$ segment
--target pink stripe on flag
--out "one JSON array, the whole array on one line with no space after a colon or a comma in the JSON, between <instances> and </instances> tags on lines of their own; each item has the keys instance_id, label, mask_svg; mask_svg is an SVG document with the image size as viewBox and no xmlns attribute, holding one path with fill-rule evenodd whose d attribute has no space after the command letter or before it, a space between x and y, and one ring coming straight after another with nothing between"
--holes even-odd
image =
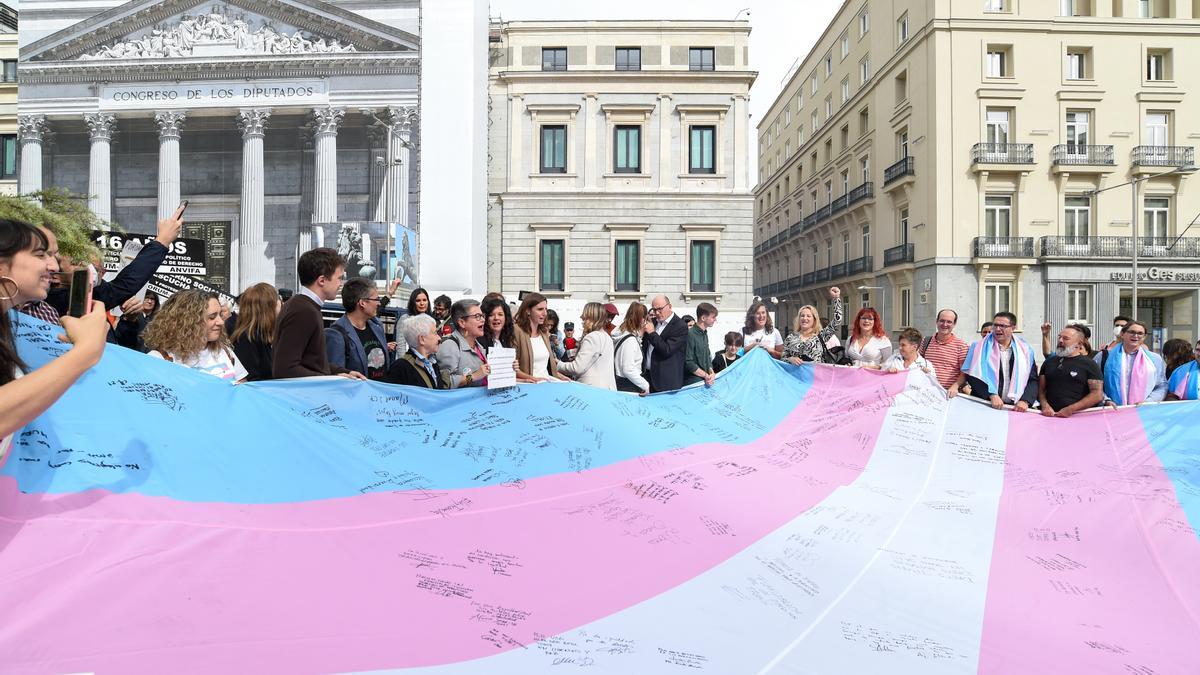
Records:
<instances>
[{"instance_id":1,"label":"pink stripe on flag","mask_svg":"<svg viewBox=\"0 0 1200 675\"><path fill-rule=\"evenodd\" d=\"M868 460L891 398L904 388L906 377L842 376L839 395L829 391L833 370L820 367L814 388L780 426L748 446L705 444L582 472L542 477L519 484L440 493L372 493L352 498L293 504L245 505L183 503L168 499L97 491L60 496L18 494L11 478L0 479L0 603L7 617L0 625L0 672L329 672L441 664L479 658L527 645L630 607L711 569L856 479ZM844 411L855 399L866 402L851 415ZM862 395L846 397L847 382ZM821 428L820 443L806 442Z\"/></svg>"},{"instance_id":2,"label":"pink stripe on flag","mask_svg":"<svg viewBox=\"0 0 1200 675\"><path fill-rule=\"evenodd\" d=\"M1136 410L1093 413L1065 420L1013 415L1010 424L1004 492L1001 499L988 592L979 667L980 673L1196 673L1200 632L1200 543L1176 498L1172 484L1149 443Z\"/></svg>"}]
</instances>

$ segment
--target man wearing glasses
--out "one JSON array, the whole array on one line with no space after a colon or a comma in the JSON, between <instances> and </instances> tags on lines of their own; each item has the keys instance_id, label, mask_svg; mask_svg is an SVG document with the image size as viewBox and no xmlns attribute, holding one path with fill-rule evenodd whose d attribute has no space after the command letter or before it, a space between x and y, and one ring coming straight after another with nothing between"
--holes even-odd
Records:
<instances>
[{"instance_id":1,"label":"man wearing glasses","mask_svg":"<svg viewBox=\"0 0 1200 675\"><path fill-rule=\"evenodd\" d=\"M363 278L355 278L345 283L341 291L343 308L347 311L325 331L327 354L331 366L344 368L361 374L372 380L381 379L391 366L393 358L386 339L384 327L377 317L382 300L373 281Z\"/></svg>"},{"instance_id":2,"label":"man wearing glasses","mask_svg":"<svg viewBox=\"0 0 1200 675\"><path fill-rule=\"evenodd\" d=\"M1105 349L1096 355L1097 362L1101 365L1106 401L1118 406L1163 401L1167 391L1166 370L1162 358L1148 349L1144 343L1148 330L1147 325L1137 320L1129 320L1121 332L1119 346L1113 349Z\"/></svg>"},{"instance_id":3,"label":"man wearing glasses","mask_svg":"<svg viewBox=\"0 0 1200 675\"><path fill-rule=\"evenodd\" d=\"M1014 336L1017 323L1015 315L1007 311L996 313L993 318L991 335L971 344L957 381L948 390L948 396L955 397L964 384L970 385L970 395L989 401L993 408L1000 409L1010 404L1016 412L1023 412L1029 409L1038 398L1038 380L1034 350L1025 340Z\"/></svg>"},{"instance_id":4,"label":"man wearing glasses","mask_svg":"<svg viewBox=\"0 0 1200 675\"><path fill-rule=\"evenodd\" d=\"M671 391L680 389L683 383L684 373L685 347L687 342L688 327L684 320L673 313L671 303L665 295L658 295L651 302L648 319L645 323L644 346L644 368L647 372L652 392Z\"/></svg>"}]
</instances>

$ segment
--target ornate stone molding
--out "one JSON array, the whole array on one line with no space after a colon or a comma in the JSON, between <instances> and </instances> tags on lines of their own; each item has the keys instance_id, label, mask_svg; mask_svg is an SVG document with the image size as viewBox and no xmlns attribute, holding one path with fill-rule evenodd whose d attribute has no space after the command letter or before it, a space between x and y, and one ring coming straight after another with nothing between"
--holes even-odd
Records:
<instances>
[{"instance_id":1,"label":"ornate stone molding","mask_svg":"<svg viewBox=\"0 0 1200 675\"><path fill-rule=\"evenodd\" d=\"M186 111L157 111L154 116L155 121L159 129L159 133L160 139L179 138L182 125L186 117Z\"/></svg>"},{"instance_id":2,"label":"ornate stone molding","mask_svg":"<svg viewBox=\"0 0 1200 675\"><path fill-rule=\"evenodd\" d=\"M336 135L341 121L345 112L344 108L327 107L314 109L312 113L312 119L315 136L328 135Z\"/></svg>"},{"instance_id":3,"label":"ornate stone molding","mask_svg":"<svg viewBox=\"0 0 1200 675\"><path fill-rule=\"evenodd\" d=\"M210 80L221 78L240 79L261 77L265 70L277 78L352 75L392 76L417 74L419 57L410 54L357 52L352 54L316 54L289 56L245 56L188 58L170 61L154 60L129 61L118 64L106 61L72 61L48 63L22 62L21 79L22 84L33 84L106 81L113 82Z\"/></svg>"},{"instance_id":4,"label":"ornate stone molding","mask_svg":"<svg viewBox=\"0 0 1200 675\"><path fill-rule=\"evenodd\" d=\"M45 115L22 115L18 116L18 133L21 141L31 141L42 142L48 130L47 121Z\"/></svg>"},{"instance_id":5,"label":"ornate stone molding","mask_svg":"<svg viewBox=\"0 0 1200 675\"><path fill-rule=\"evenodd\" d=\"M231 15L228 4L215 4L195 15L183 14L174 25L158 24L144 35L107 45L96 51L78 56L77 60L172 58L224 54L295 54L356 52L355 45L343 45L339 39L326 40L307 31L297 29L289 34L287 28L277 28L272 20L240 13Z\"/></svg>"},{"instance_id":6,"label":"ornate stone molding","mask_svg":"<svg viewBox=\"0 0 1200 675\"><path fill-rule=\"evenodd\" d=\"M237 116L237 122L244 138L248 138L256 136L261 137L265 135L265 129L266 123L272 112L266 109L247 109L245 110L240 110Z\"/></svg>"},{"instance_id":7,"label":"ornate stone molding","mask_svg":"<svg viewBox=\"0 0 1200 675\"><path fill-rule=\"evenodd\" d=\"M419 117L417 106L396 106L394 107L388 107L385 111L383 117L392 127L393 133L399 135L411 134L415 130Z\"/></svg>"},{"instance_id":8,"label":"ornate stone molding","mask_svg":"<svg viewBox=\"0 0 1200 675\"><path fill-rule=\"evenodd\" d=\"M116 125L116 119L113 114L105 113L84 113L83 118L89 130L89 138L92 140L103 140L108 141L112 139L112 135Z\"/></svg>"}]
</instances>

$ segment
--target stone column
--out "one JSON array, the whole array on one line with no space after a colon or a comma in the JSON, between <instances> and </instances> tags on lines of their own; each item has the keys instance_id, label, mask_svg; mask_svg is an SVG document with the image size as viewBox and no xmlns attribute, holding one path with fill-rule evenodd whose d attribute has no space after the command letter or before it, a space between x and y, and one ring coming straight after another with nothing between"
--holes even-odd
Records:
<instances>
[{"instance_id":1,"label":"stone column","mask_svg":"<svg viewBox=\"0 0 1200 675\"><path fill-rule=\"evenodd\" d=\"M237 119L243 137L241 203L238 242L238 290L243 289L255 283L264 282L274 283L274 269L270 266L266 253L266 244L264 236L264 194L265 190L263 144L266 123L271 113L264 109L247 109L239 111Z\"/></svg>"},{"instance_id":2,"label":"stone column","mask_svg":"<svg viewBox=\"0 0 1200 675\"><path fill-rule=\"evenodd\" d=\"M672 145L672 131L674 127L674 117L672 97L670 94L659 94L658 98L659 128L659 168L658 172L660 189L674 189L677 185L677 176L672 174L672 153L673 147L678 147ZM679 135L679 141L686 149L686 140L684 136L684 131L681 127Z\"/></svg>"},{"instance_id":3,"label":"stone column","mask_svg":"<svg viewBox=\"0 0 1200 675\"><path fill-rule=\"evenodd\" d=\"M390 144L390 154L395 161L389 169L388 179L385 183L388 208L386 221L410 227L408 202L410 187L409 182L412 166L411 161L413 145L411 138L417 126L418 112L416 106L388 107L385 116L385 120L391 128L392 132L388 140Z\"/></svg>"},{"instance_id":4,"label":"stone column","mask_svg":"<svg viewBox=\"0 0 1200 675\"><path fill-rule=\"evenodd\" d=\"M378 222L384 222L388 220L387 165L388 152L387 147L387 128L381 125L375 124L367 128L369 153L368 157L369 161L368 182L369 193L368 198L368 207L369 219Z\"/></svg>"},{"instance_id":5,"label":"stone column","mask_svg":"<svg viewBox=\"0 0 1200 675\"><path fill-rule=\"evenodd\" d=\"M115 116L107 113L85 113L84 119L89 129L90 147L88 193L88 207L101 221L110 222L112 218L111 140L115 125Z\"/></svg>"},{"instance_id":6,"label":"stone column","mask_svg":"<svg viewBox=\"0 0 1200 675\"><path fill-rule=\"evenodd\" d=\"M344 115L344 109L331 107L315 109L313 113L315 156L314 206L313 223L328 223L337 222L337 135L338 127Z\"/></svg>"},{"instance_id":7,"label":"stone column","mask_svg":"<svg viewBox=\"0 0 1200 675\"><path fill-rule=\"evenodd\" d=\"M182 111L160 111L155 113L155 120L159 129L158 199L158 220L171 217L181 201L179 144L181 126L187 114Z\"/></svg>"},{"instance_id":8,"label":"stone column","mask_svg":"<svg viewBox=\"0 0 1200 675\"><path fill-rule=\"evenodd\" d=\"M313 229L313 221L313 136L311 128L307 125L302 125L299 130L299 144L301 148L301 169L300 184L301 188L299 214L300 236L299 240L300 254L314 248L323 246L323 237Z\"/></svg>"},{"instance_id":9,"label":"stone column","mask_svg":"<svg viewBox=\"0 0 1200 675\"><path fill-rule=\"evenodd\" d=\"M725 170L733 173L735 191L741 192L749 190L749 149L748 128L749 124L748 113L748 96L739 94L732 97L734 106L734 140L733 165ZM725 150L725 144L722 140L720 147L713 150L723 154Z\"/></svg>"},{"instance_id":10,"label":"stone column","mask_svg":"<svg viewBox=\"0 0 1200 675\"><path fill-rule=\"evenodd\" d=\"M594 190L599 189L599 177L606 169L609 152L602 151L597 155L597 94L589 93L583 96L583 120L581 125L584 135L584 159L578 171L583 174L583 185L585 189Z\"/></svg>"},{"instance_id":11,"label":"stone column","mask_svg":"<svg viewBox=\"0 0 1200 675\"><path fill-rule=\"evenodd\" d=\"M18 117L18 127L20 143L21 159L19 182L19 189L21 193L29 193L36 192L42 189L42 145L44 136L47 131L47 121L45 115L23 115Z\"/></svg>"}]
</instances>

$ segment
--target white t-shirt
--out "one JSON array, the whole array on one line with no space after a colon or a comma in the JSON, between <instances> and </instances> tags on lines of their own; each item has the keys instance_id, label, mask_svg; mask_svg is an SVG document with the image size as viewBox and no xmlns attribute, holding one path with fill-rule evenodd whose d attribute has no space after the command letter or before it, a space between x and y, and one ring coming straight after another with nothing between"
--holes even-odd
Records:
<instances>
[{"instance_id":1,"label":"white t-shirt","mask_svg":"<svg viewBox=\"0 0 1200 675\"><path fill-rule=\"evenodd\" d=\"M172 362L187 367L192 368L230 382L237 382L247 377L248 373L232 352L222 348L214 352L208 349L203 350L190 360L182 360L172 355ZM162 360L163 356L157 351L150 351L149 355Z\"/></svg>"},{"instance_id":2,"label":"white t-shirt","mask_svg":"<svg viewBox=\"0 0 1200 675\"><path fill-rule=\"evenodd\" d=\"M0 463L2 463L5 456L10 449L15 434L11 434L0 439ZM13 371L14 380L22 377L24 373L20 368L14 366L14 373Z\"/></svg>"},{"instance_id":3,"label":"white t-shirt","mask_svg":"<svg viewBox=\"0 0 1200 675\"><path fill-rule=\"evenodd\" d=\"M903 355L896 351L881 368L886 371L894 368L900 370L920 370L925 371L936 377L936 368L923 357L918 355L912 365L905 367Z\"/></svg>"},{"instance_id":4,"label":"white t-shirt","mask_svg":"<svg viewBox=\"0 0 1200 675\"><path fill-rule=\"evenodd\" d=\"M783 343L782 337L778 330L773 328L769 333L763 328L743 335L743 344L748 347L756 343L770 350L772 350Z\"/></svg>"},{"instance_id":5,"label":"white t-shirt","mask_svg":"<svg viewBox=\"0 0 1200 675\"><path fill-rule=\"evenodd\" d=\"M540 334L535 334L530 338L531 350L531 370L530 375L536 378L551 378L548 369L548 365L550 354L545 342Z\"/></svg>"}]
</instances>

